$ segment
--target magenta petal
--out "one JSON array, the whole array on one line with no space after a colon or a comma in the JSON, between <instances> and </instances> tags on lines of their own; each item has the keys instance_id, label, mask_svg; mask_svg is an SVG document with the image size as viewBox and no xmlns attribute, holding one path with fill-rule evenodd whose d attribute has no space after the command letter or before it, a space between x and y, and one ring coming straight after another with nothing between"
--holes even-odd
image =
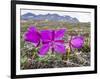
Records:
<instances>
[{"instance_id":1,"label":"magenta petal","mask_svg":"<svg viewBox=\"0 0 100 79\"><path fill-rule=\"evenodd\" d=\"M41 37L42 41L48 41L52 40L52 30L43 30L39 33L41 33Z\"/></svg>"},{"instance_id":2,"label":"magenta petal","mask_svg":"<svg viewBox=\"0 0 100 79\"><path fill-rule=\"evenodd\" d=\"M73 48L81 48L83 46L84 42L84 38L81 36L77 36L73 38L72 37L71 44Z\"/></svg>"},{"instance_id":3,"label":"magenta petal","mask_svg":"<svg viewBox=\"0 0 100 79\"><path fill-rule=\"evenodd\" d=\"M64 44L59 43L55 43L54 50L58 53L65 54L66 52L66 50Z\"/></svg>"},{"instance_id":4,"label":"magenta petal","mask_svg":"<svg viewBox=\"0 0 100 79\"><path fill-rule=\"evenodd\" d=\"M61 39L64 35L66 31L66 29L58 29L60 30L56 30L55 33L55 39Z\"/></svg>"},{"instance_id":5,"label":"magenta petal","mask_svg":"<svg viewBox=\"0 0 100 79\"><path fill-rule=\"evenodd\" d=\"M55 40L56 43L64 44L64 40Z\"/></svg>"},{"instance_id":6,"label":"magenta petal","mask_svg":"<svg viewBox=\"0 0 100 79\"><path fill-rule=\"evenodd\" d=\"M48 52L50 47L49 44L43 44L39 51L39 56L43 56L42 57L48 53L46 52Z\"/></svg>"},{"instance_id":7,"label":"magenta petal","mask_svg":"<svg viewBox=\"0 0 100 79\"><path fill-rule=\"evenodd\" d=\"M35 32L38 31L36 27L32 25L30 25L28 29L28 31L32 32L35 31Z\"/></svg>"},{"instance_id":8,"label":"magenta petal","mask_svg":"<svg viewBox=\"0 0 100 79\"><path fill-rule=\"evenodd\" d=\"M27 41L31 42L35 45L33 46L37 46L39 44L40 40L40 36L38 32L35 28L36 27L29 27L28 30L24 35L24 40Z\"/></svg>"}]
</instances>

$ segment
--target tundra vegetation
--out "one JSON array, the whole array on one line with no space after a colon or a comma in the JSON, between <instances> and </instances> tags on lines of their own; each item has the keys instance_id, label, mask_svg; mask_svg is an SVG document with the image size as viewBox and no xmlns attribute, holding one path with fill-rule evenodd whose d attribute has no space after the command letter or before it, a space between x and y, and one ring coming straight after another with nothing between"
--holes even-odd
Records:
<instances>
[{"instance_id":1,"label":"tundra vegetation","mask_svg":"<svg viewBox=\"0 0 100 79\"><path fill-rule=\"evenodd\" d=\"M37 20L38 21L34 20L29 20L27 21L21 20L20 41L20 52L21 56L20 57L21 69L34 69L49 68L53 68L70 67L77 67L90 66L91 62L90 64L91 46L91 42L90 37L91 39L90 32L91 34L90 29L90 25L89 21L88 23L81 23L83 22L75 23L69 23L61 21L61 22L56 21L40 20L41 21ZM50 29L52 30L63 29L63 28L67 30L64 35L62 39L63 41L64 39L65 52L63 55L61 50L60 53L56 53L56 51L48 50L50 51L47 51L46 55L40 56L39 51L41 47L41 44L37 46L35 46L32 42L28 41L25 40L24 36L27 31L28 30L30 25L36 26L35 27L39 30L37 31L46 30L50 30ZM82 36L84 39L84 43L79 49L78 47L70 48L69 43L73 36ZM44 37L46 35L45 33ZM54 50L56 48L52 49Z\"/></svg>"}]
</instances>

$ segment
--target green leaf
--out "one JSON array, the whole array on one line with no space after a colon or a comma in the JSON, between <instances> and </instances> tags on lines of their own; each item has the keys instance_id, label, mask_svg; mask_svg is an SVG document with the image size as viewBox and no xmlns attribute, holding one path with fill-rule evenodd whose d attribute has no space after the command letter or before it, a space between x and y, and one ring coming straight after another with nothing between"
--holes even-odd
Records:
<instances>
[{"instance_id":1,"label":"green leaf","mask_svg":"<svg viewBox=\"0 0 100 79\"><path fill-rule=\"evenodd\" d=\"M21 59L21 63L23 64L27 61L27 57L26 56L22 58Z\"/></svg>"}]
</instances>

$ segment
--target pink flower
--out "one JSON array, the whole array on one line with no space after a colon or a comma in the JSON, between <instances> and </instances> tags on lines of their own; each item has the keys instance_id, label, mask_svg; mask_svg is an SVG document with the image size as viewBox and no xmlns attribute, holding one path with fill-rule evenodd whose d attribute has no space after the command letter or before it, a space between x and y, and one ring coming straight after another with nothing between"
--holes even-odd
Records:
<instances>
[{"instance_id":1,"label":"pink flower","mask_svg":"<svg viewBox=\"0 0 100 79\"><path fill-rule=\"evenodd\" d=\"M42 56L46 55L50 48L52 51L53 53L54 51L58 53L64 54L66 51L64 44L64 40L61 39L63 38L65 31L66 33L66 29L62 29L58 30L43 30L40 32L41 34L42 45L39 51L39 55Z\"/></svg>"},{"instance_id":2,"label":"pink flower","mask_svg":"<svg viewBox=\"0 0 100 79\"><path fill-rule=\"evenodd\" d=\"M35 26L30 26L27 31L24 35L24 40L30 42L32 42L35 47L37 47L39 45L40 41L40 34L38 30L37 30Z\"/></svg>"},{"instance_id":3,"label":"pink flower","mask_svg":"<svg viewBox=\"0 0 100 79\"><path fill-rule=\"evenodd\" d=\"M73 48L78 48L79 49L83 47L84 43L84 38L81 36L74 36L73 38L72 36L70 43Z\"/></svg>"}]
</instances>

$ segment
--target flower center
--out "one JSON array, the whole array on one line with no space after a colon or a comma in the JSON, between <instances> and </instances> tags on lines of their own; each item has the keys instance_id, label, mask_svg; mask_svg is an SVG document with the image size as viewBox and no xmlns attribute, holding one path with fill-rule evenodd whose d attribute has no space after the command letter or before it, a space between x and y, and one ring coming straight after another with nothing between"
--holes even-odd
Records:
<instances>
[{"instance_id":1,"label":"flower center","mask_svg":"<svg viewBox=\"0 0 100 79\"><path fill-rule=\"evenodd\" d=\"M51 46L54 47L55 41L51 41Z\"/></svg>"}]
</instances>

